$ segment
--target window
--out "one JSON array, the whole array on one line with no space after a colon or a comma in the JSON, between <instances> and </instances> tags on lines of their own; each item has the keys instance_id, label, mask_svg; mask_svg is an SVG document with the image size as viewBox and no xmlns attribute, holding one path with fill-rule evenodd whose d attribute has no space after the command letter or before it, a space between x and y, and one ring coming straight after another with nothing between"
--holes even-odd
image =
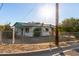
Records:
<instances>
[{"instance_id":1,"label":"window","mask_svg":"<svg viewBox=\"0 0 79 59\"><path fill-rule=\"evenodd\" d=\"M29 32L29 28L25 28L25 32Z\"/></svg>"},{"instance_id":2,"label":"window","mask_svg":"<svg viewBox=\"0 0 79 59\"><path fill-rule=\"evenodd\" d=\"M48 32L50 30L47 28L44 29Z\"/></svg>"}]
</instances>

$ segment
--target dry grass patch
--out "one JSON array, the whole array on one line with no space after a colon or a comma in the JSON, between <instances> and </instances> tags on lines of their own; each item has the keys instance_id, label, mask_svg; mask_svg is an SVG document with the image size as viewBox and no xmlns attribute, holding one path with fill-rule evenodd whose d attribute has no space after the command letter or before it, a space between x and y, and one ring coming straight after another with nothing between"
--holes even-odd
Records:
<instances>
[{"instance_id":1,"label":"dry grass patch","mask_svg":"<svg viewBox=\"0 0 79 59\"><path fill-rule=\"evenodd\" d=\"M0 45L0 53L9 53L22 52L33 51L42 49L46 49L50 47L49 45L51 45L52 48L56 47L55 43L53 42L49 42L51 43L45 43L33 44L7 44L9 45L4 44ZM65 42L60 42L59 45L62 46L66 46L69 45Z\"/></svg>"}]
</instances>

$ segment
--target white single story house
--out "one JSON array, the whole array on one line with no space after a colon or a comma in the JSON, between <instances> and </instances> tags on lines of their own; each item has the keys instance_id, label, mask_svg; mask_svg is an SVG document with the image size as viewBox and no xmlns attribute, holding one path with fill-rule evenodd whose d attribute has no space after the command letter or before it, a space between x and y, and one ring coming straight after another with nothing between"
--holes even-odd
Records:
<instances>
[{"instance_id":1,"label":"white single story house","mask_svg":"<svg viewBox=\"0 0 79 59\"><path fill-rule=\"evenodd\" d=\"M13 25L15 28L16 35L21 35L29 37L40 36L49 36L51 34L48 32L52 32L53 26L54 25L40 23L31 22L25 23L17 22Z\"/></svg>"}]
</instances>

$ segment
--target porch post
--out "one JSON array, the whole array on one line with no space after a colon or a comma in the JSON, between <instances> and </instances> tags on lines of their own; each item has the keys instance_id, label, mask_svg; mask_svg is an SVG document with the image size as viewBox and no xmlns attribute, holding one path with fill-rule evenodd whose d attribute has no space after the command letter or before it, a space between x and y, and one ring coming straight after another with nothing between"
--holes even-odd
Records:
<instances>
[{"instance_id":1,"label":"porch post","mask_svg":"<svg viewBox=\"0 0 79 59\"><path fill-rule=\"evenodd\" d=\"M23 36L25 36L25 28L23 28Z\"/></svg>"}]
</instances>

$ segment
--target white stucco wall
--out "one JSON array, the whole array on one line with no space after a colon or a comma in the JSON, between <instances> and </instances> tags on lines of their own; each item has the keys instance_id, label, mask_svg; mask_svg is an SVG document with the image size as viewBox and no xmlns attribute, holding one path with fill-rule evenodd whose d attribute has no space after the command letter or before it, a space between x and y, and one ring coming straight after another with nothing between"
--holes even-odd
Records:
<instances>
[{"instance_id":1,"label":"white stucco wall","mask_svg":"<svg viewBox=\"0 0 79 59\"><path fill-rule=\"evenodd\" d=\"M17 35L21 35L21 29L19 29L15 28L15 30L17 34Z\"/></svg>"},{"instance_id":2,"label":"white stucco wall","mask_svg":"<svg viewBox=\"0 0 79 59\"><path fill-rule=\"evenodd\" d=\"M23 30L23 35L29 37L33 37L33 30L38 27L30 27L29 30L29 32L25 32L25 27ZM47 32L43 26L42 29L41 36L49 36L50 34L49 33L50 30L51 31L49 27L49 31L48 30ZM17 29L17 30L18 33L16 34L21 35L21 29Z\"/></svg>"},{"instance_id":3,"label":"white stucco wall","mask_svg":"<svg viewBox=\"0 0 79 59\"><path fill-rule=\"evenodd\" d=\"M31 26L29 29L29 32L25 32L25 30L24 28L23 35L24 35L28 37L32 37L33 35L33 28Z\"/></svg>"},{"instance_id":4,"label":"white stucco wall","mask_svg":"<svg viewBox=\"0 0 79 59\"><path fill-rule=\"evenodd\" d=\"M42 36L49 36L50 35L48 30L47 32L44 27L42 27ZM49 29L50 31L50 28Z\"/></svg>"}]
</instances>

